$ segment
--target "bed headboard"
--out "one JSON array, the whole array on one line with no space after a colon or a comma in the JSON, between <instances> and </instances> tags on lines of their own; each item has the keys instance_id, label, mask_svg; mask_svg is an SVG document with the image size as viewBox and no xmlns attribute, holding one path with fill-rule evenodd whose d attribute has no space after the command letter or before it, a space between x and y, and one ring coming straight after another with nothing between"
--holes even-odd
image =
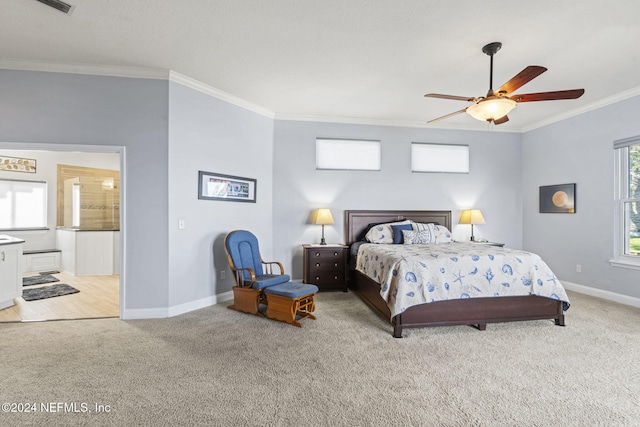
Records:
<instances>
[{"instance_id":1,"label":"bed headboard","mask_svg":"<svg viewBox=\"0 0 640 427\"><path fill-rule=\"evenodd\" d=\"M451 231L451 211L423 211L401 210L347 210L345 213L345 223L346 243L349 245L357 241L360 236L369 224L374 223L380 223L398 221L408 219L418 222L425 223L434 223L445 226Z\"/></svg>"}]
</instances>

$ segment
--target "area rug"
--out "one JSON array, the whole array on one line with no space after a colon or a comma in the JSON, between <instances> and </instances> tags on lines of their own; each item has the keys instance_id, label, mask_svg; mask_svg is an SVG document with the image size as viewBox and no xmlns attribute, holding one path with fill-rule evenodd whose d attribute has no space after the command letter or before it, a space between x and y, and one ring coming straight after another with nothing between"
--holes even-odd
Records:
<instances>
[{"instance_id":1,"label":"area rug","mask_svg":"<svg viewBox=\"0 0 640 427\"><path fill-rule=\"evenodd\" d=\"M23 286L27 286L57 282L60 280L55 277L50 275L39 275L37 276L23 277Z\"/></svg>"},{"instance_id":2,"label":"area rug","mask_svg":"<svg viewBox=\"0 0 640 427\"><path fill-rule=\"evenodd\" d=\"M39 288L23 290L22 298L26 301L30 301L50 298L72 294L80 292L75 288L66 284L57 284L55 285L47 286Z\"/></svg>"}]
</instances>

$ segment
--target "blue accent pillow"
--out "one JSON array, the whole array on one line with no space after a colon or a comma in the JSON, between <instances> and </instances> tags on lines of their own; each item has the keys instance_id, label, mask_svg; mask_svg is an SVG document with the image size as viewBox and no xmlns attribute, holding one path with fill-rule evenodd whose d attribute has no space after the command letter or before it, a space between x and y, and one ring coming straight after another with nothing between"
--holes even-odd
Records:
<instances>
[{"instance_id":1,"label":"blue accent pillow","mask_svg":"<svg viewBox=\"0 0 640 427\"><path fill-rule=\"evenodd\" d=\"M403 235L402 230L412 230L412 224L402 224L400 225L391 225L391 226L393 233L393 243L396 244L402 244L404 243L404 239Z\"/></svg>"}]
</instances>

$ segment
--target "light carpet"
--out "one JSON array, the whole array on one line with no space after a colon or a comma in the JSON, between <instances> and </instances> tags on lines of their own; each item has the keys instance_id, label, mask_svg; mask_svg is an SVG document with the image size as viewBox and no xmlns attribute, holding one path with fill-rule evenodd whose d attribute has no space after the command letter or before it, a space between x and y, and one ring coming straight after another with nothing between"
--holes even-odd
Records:
<instances>
[{"instance_id":1,"label":"light carpet","mask_svg":"<svg viewBox=\"0 0 640 427\"><path fill-rule=\"evenodd\" d=\"M0 325L0 402L37 403L36 413L0 413L2 426L25 425L69 426L74 425L185 426L198 425L227 426L640 426L640 310L571 292L572 305L566 316L567 327L556 327L551 320L488 325L486 332L463 326L404 330L404 339L393 339L390 327L351 293L320 293L317 298L317 320L304 319L302 329L230 310L222 304L168 319L125 321L110 319ZM42 411L40 404L49 402L76 404L56 413ZM110 412L96 413L96 403ZM82 412L83 402L90 412Z\"/></svg>"}]
</instances>

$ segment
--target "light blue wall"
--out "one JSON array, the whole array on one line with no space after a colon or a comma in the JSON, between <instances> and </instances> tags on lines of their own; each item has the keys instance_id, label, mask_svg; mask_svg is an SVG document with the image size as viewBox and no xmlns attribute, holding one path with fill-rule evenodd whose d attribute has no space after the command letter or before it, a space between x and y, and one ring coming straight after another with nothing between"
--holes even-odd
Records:
<instances>
[{"instance_id":1,"label":"light blue wall","mask_svg":"<svg viewBox=\"0 0 640 427\"><path fill-rule=\"evenodd\" d=\"M125 210L127 259L126 264L126 309L151 309L168 307L168 235L167 231L168 205L168 124L167 120L168 82L159 80L136 79L22 71L0 70L0 142L50 144L53 150L58 144L83 145L124 146L126 151L126 191Z\"/></svg>"},{"instance_id":2,"label":"light blue wall","mask_svg":"<svg viewBox=\"0 0 640 427\"><path fill-rule=\"evenodd\" d=\"M302 243L319 243L321 232L320 226L309 224L314 208L330 207L336 224L325 227L326 242L344 242L343 211L355 209L452 210L453 233L456 239L469 239L471 228L467 225L457 226L460 210L474 207L482 210L487 223L475 227L474 235L517 248L522 246L521 147L521 134L497 132L454 131L412 128L276 120L274 136L274 193L273 204L274 254L297 279L302 278ZM382 171L324 171L315 169L315 141L317 137L366 139L381 140ZM410 173L410 146L411 142L468 144L470 148L470 174Z\"/></svg>"},{"instance_id":3,"label":"light blue wall","mask_svg":"<svg viewBox=\"0 0 640 427\"><path fill-rule=\"evenodd\" d=\"M234 228L248 228L258 234L266 260L282 260L295 279L302 278L302 244L319 242L321 227L310 224L311 213L318 207L331 207L336 223L325 228L328 242L344 242L343 216L347 209L452 209L454 238L467 239L470 227L456 224L461 208L481 208L488 223L476 227L476 236L539 253L563 280L639 298L640 272L610 267L608 261L612 255L613 141L640 134L640 98L634 98L521 135L511 133L460 131L273 120L180 85L162 80L120 78L52 73L0 70L0 143L49 144L53 150L61 145L125 147L127 196L125 202L126 244L126 310L159 310L216 300L215 296L230 290L232 285L222 244L225 233ZM315 171L315 141L316 137L374 139L382 142L382 171ZM471 172L467 174L414 174L410 172L410 142L461 143L471 146ZM197 170L257 178L257 204L197 200ZM537 198L539 185L576 182L578 186L578 213L574 215L538 214ZM218 280L220 270L226 270L227 280ZM186 229L178 230L179 219L185 219ZM582 264L582 273L575 273L575 264Z\"/></svg>"},{"instance_id":4,"label":"light blue wall","mask_svg":"<svg viewBox=\"0 0 640 427\"><path fill-rule=\"evenodd\" d=\"M126 180L125 220L126 226L126 311L134 316L164 316L177 306L187 309L215 302L215 296L230 290L233 283L224 252L223 238L233 228L249 228L261 239L265 256L271 256L273 120L178 84L162 80L120 78L37 72L0 71L0 109L3 118L0 127L0 141L18 147L15 143L40 144L53 150L63 146L125 146L126 168L123 174ZM198 170L257 178L257 204L197 200ZM178 230L178 219L185 219L186 229ZM225 270L226 280L218 280L220 270Z\"/></svg>"},{"instance_id":5,"label":"light blue wall","mask_svg":"<svg viewBox=\"0 0 640 427\"><path fill-rule=\"evenodd\" d=\"M172 82L169 86L169 266L170 307L197 301L206 304L209 297L231 290L234 283L226 258L223 244L225 235L231 230L241 228L248 229L258 236L263 257L268 258L272 255L272 194L273 120L220 100L211 96ZM209 172L257 179L256 203L198 200L197 195L198 174L200 170ZM220 280L219 270L226 270L226 280ZM178 224L181 219L185 221L185 229L179 229Z\"/></svg>"},{"instance_id":6,"label":"light blue wall","mask_svg":"<svg viewBox=\"0 0 640 427\"><path fill-rule=\"evenodd\" d=\"M640 297L640 271L612 267L609 262L613 254L613 203L614 197L613 154L613 141L633 136L640 135L640 97L634 97L524 134L523 141L524 249L540 254L560 279L586 286L634 297ZM576 214L540 214L538 207L539 186L566 183L577 183ZM582 266L582 273L575 272L578 264Z\"/></svg>"}]
</instances>

